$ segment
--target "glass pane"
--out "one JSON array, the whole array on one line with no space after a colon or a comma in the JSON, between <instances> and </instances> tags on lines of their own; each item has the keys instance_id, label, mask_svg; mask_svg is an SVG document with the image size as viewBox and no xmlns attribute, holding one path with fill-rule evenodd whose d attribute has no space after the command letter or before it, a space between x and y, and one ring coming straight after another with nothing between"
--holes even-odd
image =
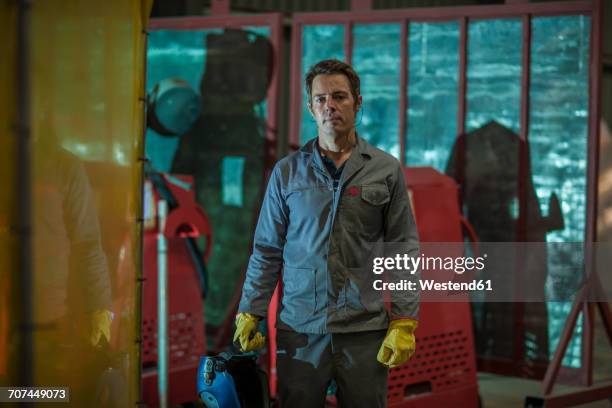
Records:
<instances>
[{"instance_id":1,"label":"glass pane","mask_svg":"<svg viewBox=\"0 0 612 408\"><path fill-rule=\"evenodd\" d=\"M240 207L243 205L243 186L242 184L245 159L240 157L227 156L223 158L222 167L222 201L224 205L230 205Z\"/></svg>"},{"instance_id":2,"label":"glass pane","mask_svg":"<svg viewBox=\"0 0 612 408\"><path fill-rule=\"evenodd\" d=\"M586 168L587 164L588 120L590 18L585 16L535 17L532 22L530 117L529 128L529 138L534 187L541 204L541 211L559 226L547 234L547 242L582 242L584 238L586 215ZM558 280L577 283L579 277L565 276L564 271L577 270L582 263L582 256L563 252L564 246L553 246L549 254L547 288L548 296ZM571 304L548 304L550 352L552 356ZM580 367L580 323L563 361L564 366ZM558 199L560 211L555 211L554 197Z\"/></svg>"},{"instance_id":3,"label":"glass pane","mask_svg":"<svg viewBox=\"0 0 612 408\"><path fill-rule=\"evenodd\" d=\"M489 20L470 22L468 29L467 85L467 105L466 132L479 128L493 120L515 132L520 132L520 116L522 32L522 20L508 19L502 20Z\"/></svg>"},{"instance_id":4,"label":"glass pane","mask_svg":"<svg viewBox=\"0 0 612 408\"><path fill-rule=\"evenodd\" d=\"M209 290L206 299L206 323L216 327L222 323L248 261L254 225L264 183L264 144L266 128L266 99L270 76L272 46L269 40L270 27L248 27L243 30L163 30L150 32L147 70L147 88L151 96L158 85L157 103L164 107L161 89L176 93L175 100L195 107L195 114L177 123L182 130L163 137L158 122L149 121L147 134L147 151L155 170L193 176L197 202L209 216L212 225L213 249L207 265ZM190 96L179 99L179 91ZM203 250L205 240L201 239L200 246ZM168 80L176 80L169 87Z\"/></svg>"},{"instance_id":5,"label":"glass pane","mask_svg":"<svg viewBox=\"0 0 612 408\"><path fill-rule=\"evenodd\" d=\"M138 159L142 140L141 108L139 84L144 67L139 8L130 2L93 3L84 8L79 0L68 0L59 8L48 2L32 3L31 36L31 60L32 202L32 253L34 317L34 374L36 384L70 386L70 406L91 406L93 401L102 406L117 407L134 405L139 399L139 325L140 225L140 187L142 167Z\"/></svg>"},{"instance_id":6,"label":"glass pane","mask_svg":"<svg viewBox=\"0 0 612 408\"><path fill-rule=\"evenodd\" d=\"M354 41L353 56L353 66L361 79L361 93L363 97L363 103L361 111L357 118L357 133L371 144L399 158L398 115L400 90L398 85L400 81L400 38L401 28L400 24L355 24L353 32Z\"/></svg>"},{"instance_id":7,"label":"glass pane","mask_svg":"<svg viewBox=\"0 0 612 408\"><path fill-rule=\"evenodd\" d=\"M250 40L255 41L257 35L270 39L270 27L264 26L245 26L243 29L251 33ZM264 126L266 122L267 118L267 99L264 99L260 102L255 104L254 109L255 115L262 120L261 121L262 126ZM263 130L265 133L265 127Z\"/></svg>"},{"instance_id":8,"label":"glass pane","mask_svg":"<svg viewBox=\"0 0 612 408\"><path fill-rule=\"evenodd\" d=\"M444 171L457 131L458 70L459 60L459 40L460 28L458 22L448 23L410 23L409 27L408 64L408 88L406 143L406 164L410 166L431 166L440 171Z\"/></svg>"},{"instance_id":9,"label":"glass pane","mask_svg":"<svg viewBox=\"0 0 612 408\"><path fill-rule=\"evenodd\" d=\"M343 25L312 25L303 27L302 38L302 59L301 70L303 79L311 66L322 60L334 58L340 60L344 60L345 56L344 49L344 34L345 30ZM317 130L316 123L307 108L308 98L305 86L302 86L302 93L303 96L302 105L300 138L301 144L317 136Z\"/></svg>"},{"instance_id":10,"label":"glass pane","mask_svg":"<svg viewBox=\"0 0 612 408\"><path fill-rule=\"evenodd\" d=\"M447 167L447 173L454 176L463 185L463 208L479 239L484 242L510 242L516 239L518 183L520 163L520 119L522 22L518 19L472 21L468 27L467 61L466 134L460 135L454 145ZM479 356L513 359L513 339L521 333L514 333L515 306L511 303L473 303L476 347ZM514 264L495 265L496 270L505 270L509 277L515 275Z\"/></svg>"},{"instance_id":11,"label":"glass pane","mask_svg":"<svg viewBox=\"0 0 612 408\"><path fill-rule=\"evenodd\" d=\"M147 70L146 87L148 95L152 92L155 86L162 81L170 78L179 79L188 83L195 92L199 94L200 83L206 64L207 50L205 46L207 35L214 33L222 33L220 29L191 31L183 30L167 30L151 31L148 36L147 49ZM149 126L146 132L145 146L146 154L152 165L157 171L166 172L170 170L179 141L179 137L165 137Z\"/></svg>"}]
</instances>

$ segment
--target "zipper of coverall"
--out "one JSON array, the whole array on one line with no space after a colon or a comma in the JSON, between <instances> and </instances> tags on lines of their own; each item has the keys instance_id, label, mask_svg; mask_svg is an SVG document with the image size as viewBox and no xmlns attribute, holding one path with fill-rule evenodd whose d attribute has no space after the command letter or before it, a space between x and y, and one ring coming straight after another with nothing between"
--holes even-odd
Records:
<instances>
[{"instance_id":1,"label":"zipper of coverall","mask_svg":"<svg viewBox=\"0 0 612 408\"><path fill-rule=\"evenodd\" d=\"M332 205L331 216L332 216L330 228L330 234L327 241L325 258L326 270L327 274L329 274L328 264L330 249L330 245L332 237L334 231L335 217L337 210L338 203L336 201L339 195L335 194L340 190L340 182L337 187L334 187L334 181L332 177L327 170L324 171L317 166L314 166L317 170L327 181L327 185L328 189L332 194ZM325 295L325 308L329 307L328 306L328 299ZM327 321L327 312L325 320ZM328 289L326 283L326 291Z\"/></svg>"},{"instance_id":2,"label":"zipper of coverall","mask_svg":"<svg viewBox=\"0 0 612 408\"><path fill-rule=\"evenodd\" d=\"M345 314L347 312L348 304L348 293L350 286L351 281L347 271L346 277L345 275L344 280L344 292L343 290L344 298L342 310ZM338 185L337 188L333 189L334 199L336 198L336 192L341 191L343 186L349 182L349 179L345 179L346 172L344 170L343 173L338 181ZM335 211L334 214L334 219L332 219L332 231L333 231L335 220ZM339 201L340 195L339 192L337 197ZM338 201L337 205L340 206ZM352 179L354 175L352 175L351 178ZM328 244L329 247L329 241Z\"/></svg>"},{"instance_id":3,"label":"zipper of coverall","mask_svg":"<svg viewBox=\"0 0 612 408\"><path fill-rule=\"evenodd\" d=\"M333 232L333 229L335 220L335 216L337 209L337 204L338 206L337 200L340 195L336 193L340 190L340 184L339 182L338 187L334 187L334 181L332 177L327 170L320 169L316 164L314 167L325 179L327 183L327 188L332 194L332 208L331 215L332 217L331 222L331 226L330 237ZM327 250L327 254L329 254L329 241L328 239Z\"/></svg>"},{"instance_id":4,"label":"zipper of coverall","mask_svg":"<svg viewBox=\"0 0 612 408\"><path fill-rule=\"evenodd\" d=\"M334 233L336 214L338 210L339 202L339 195L338 190L339 192L341 187L340 184L340 180L338 180L338 185L334 188L334 182L333 177L330 177L331 181L330 189L332 193L332 210L331 214L332 214L330 235L327 244L327 256L326 263L328 262L330 255L330 249L331 243ZM346 302L346 292L345 294L345 304ZM328 269L328 274L330 273ZM328 306L326 302L326 307ZM326 300L327 303L327 297Z\"/></svg>"},{"instance_id":5,"label":"zipper of coverall","mask_svg":"<svg viewBox=\"0 0 612 408\"><path fill-rule=\"evenodd\" d=\"M333 207L334 209L332 217L331 226L331 232L330 237L327 244L327 249L328 257L329 259L329 254L331 242L334 231L336 215L338 210L339 203L340 193L342 186L341 182L343 177L341 177L336 187L332 186ZM343 294L344 298L342 302L344 306L343 306L342 310L346 313L347 306L348 302L348 297L349 279L348 275L344 277L344 289Z\"/></svg>"}]
</instances>

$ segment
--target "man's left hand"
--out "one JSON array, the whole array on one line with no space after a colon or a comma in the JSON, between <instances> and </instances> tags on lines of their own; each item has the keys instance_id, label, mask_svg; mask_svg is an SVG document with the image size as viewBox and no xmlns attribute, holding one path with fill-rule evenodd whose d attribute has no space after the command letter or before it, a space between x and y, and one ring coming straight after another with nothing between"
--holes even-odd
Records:
<instances>
[{"instance_id":1,"label":"man's left hand","mask_svg":"<svg viewBox=\"0 0 612 408\"><path fill-rule=\"evenodd\" d=\"M400 319L391 321L387 333L378 353L377 359L380 363L389 368L393 368L403 364L415 353L416 344L414 332L418 325L417 321L410 319Z\"/></svg>"}]
</instances>

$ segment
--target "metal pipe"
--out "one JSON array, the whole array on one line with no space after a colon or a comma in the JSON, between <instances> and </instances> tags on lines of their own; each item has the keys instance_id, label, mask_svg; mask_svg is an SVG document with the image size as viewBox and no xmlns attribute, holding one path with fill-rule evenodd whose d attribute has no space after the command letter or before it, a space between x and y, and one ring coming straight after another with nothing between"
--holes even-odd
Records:
<instances>
[{"instance_id":1,"label":"metal pipe","mask_svg":"<svg viewBox=\"0 0 612 408\"><path fill-rule=\"evenodd\" d=\"M455 162L455 173L459 187L459 198L460 206L462 206L464 201L465 185L465 166L466 148L467 144L466 139L465 119L466 119L467 80L468 52L467 45L469 32L468 18L464 16L460 21L459 56L458 79L458 88L457 115L456 119L457 125L457 159Z\"/></svg>"},{"instance_id":2,"label":"metal pipe","mask_svg":"<svg viewBox=\"0 0 612 408\"><path fill-rule=\"evenodd\" d=\"M167 408L168 404L168 350L167 327L167 252L167 242L164 233L168 209L167 202L161 199L158 203L158 241L157 243L158 255L158 337L157 341L158 347L158 382L159 404L160 408Z\"/></svg>"},{"instance_id":3,"label":"metal pipe","mask_svg":"<svg viewBox=\"0 0 612 408\"><path fill-rule=\"evenodd\" d=\"M593 11L591 17L590 49L589 96L589 126L587 172L587 205L586 224L584 240L584 262L585 266L584 273L586 281L593 285L593 274L604 272L598 270L593 248L593 243L597 241L598 205L598 191L600 147L601 100L602 84L602 66L604 1L596 0L593 3ZM582 362L582 384L592 386L593 362L594 318L594 304L586 303L582 306L585 317L583 321Z\"/></svg>"},{"instance_id":4,"label":"metal pipe","mask_svg":"<svg viewBox=\"0 0 612 408\"><path fill-rule=\"evenodd\" d=\"M31 244L32 240L31 189L31 144L29 60L30 50L30 16L31 0L19 0L17 5L17 78L16 171L18 178L16 190L17 196L17 221L16 230L18 246L17 265L17 281L19 285L19 307L21 313L19 317L20 324L19 329L20 344L18 377L20 386L32 386L34 371L32 285L33 280Z\"/></svg>"},{"instance_id":5,"label":"metal pipe","mask_svg":"<svg viewBox=\"0 0 612 408\"><path fill-rule=\"evenodd\" d=\"M137 254L137 273L135 277L136 281L136 309L135 316L138 327L142 328L143 304L144 260L144 247L143 243L144 231L144 221L143 217L144 211L145 174L144 167L147 160L145 152L145 140L147 128L146 111L146 93L145 86L147 70L147 55L148 33L147 28L144 24L142 27L143 44L142 53L143 66L141 72L142 75L139 86L141 114L141 135L137 143L138 155L138 187L139 185L138 198L139 196L136 220L137 240L138 247ZM142 357L143 335L142 330L139 330L136 342L138 353L138 359L136 364L138 368L138 378L142 378ZM136 381L136 395L142 396L142 381Z\"/></svg>"},{"instance_id":6,"label":"metal pipe","mask_svg":"<svg viewBox=\"0 0 612 408\"><path fill-rule=\"evenodd\" d=\"M304 73L301 72L302 51L303 43L303 24L294 21L292 25L291 46L291 89L294 90L290 94L292 110L290 108L290 130L288 143L289 143L288 151L300 145L301 139L302 105L302 91L301 78Z\"/></svg>"},{"instance_id":7,"label":"metal pipe","mask_svg":"<svg viewBox=\"0 0 612 408\"><path fill-rule=\"evenodd\" d=\"M353 32L354 26L354 22L351 18L351 20L347 21L344 26L345 29L344 36L345 60L349 65L353 65L353 57L354 37Z\"/></svg>"},{"instance_id":8,"label":"metal pipe","mask_svg":"<svg viewBox=\"0 0 612 408\"><path fill-rule=\"evenodd\" d=\"M399 105L398 132L398 137L400 152L399 151L400 162L403 167L409 164L406 162L407 126L407 107L409 102L408 97L408 65L409 55L408 51L409 41L409 19L401 19L400 50L400 82Z\"/></svg>"},{"instance_id":9,"label":"metal pipe","mask_svg":"<svg viewBox=\"0 0 612 408\"><path fill-rule=\"evenodd\" d=\"M515 235L517 242L528 242L527 229L528 223L533 221L528 219L528 205L527 200L531 174L529 170L531 167L529 151L529 128L531 65L531 16L527 14L522 19L521 81L520 118L519 166L517 179L519 211ZM513 314L514 339L512 352L514 361L521 361L526 357L525 338L525 326L524 321L525 305L521 302L514 303ZM514 284L515 290L520 291L525 281L525 272L527 265L521 250L517 248L516 253L517 259L523 260L515 265L514 271L515 277Z\"/></svg>"}]
</instances>

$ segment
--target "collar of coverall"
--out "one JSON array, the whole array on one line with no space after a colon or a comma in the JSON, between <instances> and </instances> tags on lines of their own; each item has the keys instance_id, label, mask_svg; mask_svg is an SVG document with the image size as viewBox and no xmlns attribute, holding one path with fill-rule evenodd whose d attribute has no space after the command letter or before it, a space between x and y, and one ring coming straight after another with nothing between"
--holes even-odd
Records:
<instances>
[{"instance_id":1,"label":"collar of coverall","mask_svg":"<svg viewBox=\"0 0 612 408\"><path fill-rule=\"evenodd\" d=\"M321 170L324 170L324 165L320 156L318 153L317 142L318 138L316 137L309 141L300 148L300 152L310 155L310 163ZM353 161L356 159L360 162L365 158L371 158L373 154L371 146L362 138L356 135L356 144L354 148L358 155L351 154L351 155L348 161ZM312 154L316 152L318 154Z\"/></svg>"},{"instance_id":2,"label":"collar of coverall","mask_svg":"<svg viewBox=\"0 0 612 408\"><path fill-rule=\"evenodd\" d=\"M345 163L343 172L339 182L339 187L342 189L346 181L351 179L353 175L360 171L368 160L372 158L374 154L373 148L363 139L356 135L356 144L349 158ZM313 168L319 173L326 175L327 173L317 146L318 144L316 137L305 144L300 150L301 153L309 155L308 161Z\"/></svg>"}]
</instances>

